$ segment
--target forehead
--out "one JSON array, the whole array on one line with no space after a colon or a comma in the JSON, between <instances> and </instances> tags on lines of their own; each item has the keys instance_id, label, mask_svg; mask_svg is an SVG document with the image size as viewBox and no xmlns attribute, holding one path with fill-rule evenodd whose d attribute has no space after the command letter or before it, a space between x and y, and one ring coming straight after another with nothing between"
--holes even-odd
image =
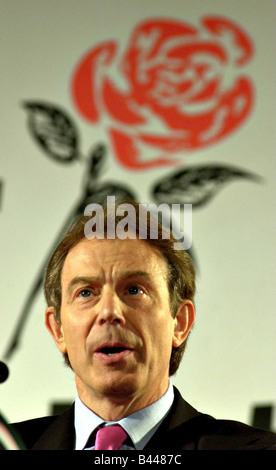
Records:
<instances>
[{"instance_id":1,"label":"forehead","mask_svg":"<svg viewBox=\"0 0 276 470\"><path fill-rule=\"evenodd\" d=\"M147 242L139 239L130 239L122 240L118 239L106 240L108 239L100 240L97 239L89 240L85 238L76 244L69 252L65 260L62 272L62 281L68 281L75 276L80 275L94 275L99 277L106 276L113 278L120 275L121 272L130 271L138 271L147 273L153 278L162 277L167 279L167 264L161 253Z\"/></svg>"}]
</instances>

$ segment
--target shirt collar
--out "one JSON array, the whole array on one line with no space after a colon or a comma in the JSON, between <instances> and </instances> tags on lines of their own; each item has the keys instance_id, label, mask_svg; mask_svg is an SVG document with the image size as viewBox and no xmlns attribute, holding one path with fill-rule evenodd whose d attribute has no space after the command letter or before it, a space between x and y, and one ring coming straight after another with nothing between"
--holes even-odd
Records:
<instances>
[{"instance_id":1,"label":"shirt collar","mask_svg":"<svg viewBox=\"0 0 276 470\"><path fill-rule=\"evenodd\" d=\"M147 407L136 412L128 416L117 422L124 428L132 440L136 450L140 450L143 449L163 420L169 411L174 399L174 393L172 384L169 381L169 387L163 396L155 402ZM75 414L76 450L82 450L87 442L89 437L94 430L105 421L84 405L84 404L77 395L75 402Z\"/></svg>"}]
</instances>

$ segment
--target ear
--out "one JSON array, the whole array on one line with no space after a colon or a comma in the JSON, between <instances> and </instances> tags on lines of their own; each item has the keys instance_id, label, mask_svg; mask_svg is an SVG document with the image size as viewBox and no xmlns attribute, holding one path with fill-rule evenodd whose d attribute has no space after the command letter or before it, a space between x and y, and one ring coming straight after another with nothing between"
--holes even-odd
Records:
<instances>
[{"instance_id":1,"label":"ear","mask_svg":"<svg viewBox=\"0 0 276 470\"><path fill-rule=\"evenodd\" d=\"M58 348L62 354L66 354L67 350L64 338L62 326L60 322L56 320L54 307L51 306L46 309L45 314L45 323L46 327L50 333L54 340Z\"/></svg>"},{"instance_id":2,"label":"ear","mask_svg":"<svg viewBox=\"0 0 276 470\"><path fill-rule=\"evenodd\" d=\"M189 300L184 300L179 307L175 319L174 328L174 332L172 346L176 347L176 348L180 346L187 338L190 332L194 322L195 316L195 309L193 303Z\"/></svg>"}]
</instances>

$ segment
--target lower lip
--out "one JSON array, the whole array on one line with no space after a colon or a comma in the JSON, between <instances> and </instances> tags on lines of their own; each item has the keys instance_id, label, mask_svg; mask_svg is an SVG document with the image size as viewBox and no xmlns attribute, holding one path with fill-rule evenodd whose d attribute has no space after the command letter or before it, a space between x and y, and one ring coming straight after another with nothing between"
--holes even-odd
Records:
<instances>
[{"instance_id":1,"label":"lower lip","mask_svg":"<svg viewBox=\"0 0 276 470\"><path fill-rule=\"evenodd\" d=\"M95 352L94 354L98 359L107 364L114 364L119 363L124 361L130 357L134 351L132 350L125 350L118 353L108 355L100 352Z\"/></svg>"}]
</instances>

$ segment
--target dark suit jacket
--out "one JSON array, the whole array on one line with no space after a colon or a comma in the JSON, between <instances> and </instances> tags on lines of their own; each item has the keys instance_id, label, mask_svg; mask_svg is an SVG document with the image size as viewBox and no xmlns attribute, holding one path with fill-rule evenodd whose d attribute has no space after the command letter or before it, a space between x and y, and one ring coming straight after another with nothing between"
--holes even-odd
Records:
<instances>
[{"instance_id":1,"label":"dark suit jacket","mask_svg":"<svg viewBox=\"0 0 276 470\"><path fill-rule=\"evenodd\" d=\"M147 445L144 450L149 451L157 451L206 450L276 450L276 434L253 428L247 425L238 422L227 420L217 420L210 416L198 412L183 399L177 389L175 389L175 400L169 413ZM75 435L74 430L74 404L72 407L60 416L44 417L13 424L14 428L21 436L28 450L74 450Z\"/></svg>"}]
</instances>

